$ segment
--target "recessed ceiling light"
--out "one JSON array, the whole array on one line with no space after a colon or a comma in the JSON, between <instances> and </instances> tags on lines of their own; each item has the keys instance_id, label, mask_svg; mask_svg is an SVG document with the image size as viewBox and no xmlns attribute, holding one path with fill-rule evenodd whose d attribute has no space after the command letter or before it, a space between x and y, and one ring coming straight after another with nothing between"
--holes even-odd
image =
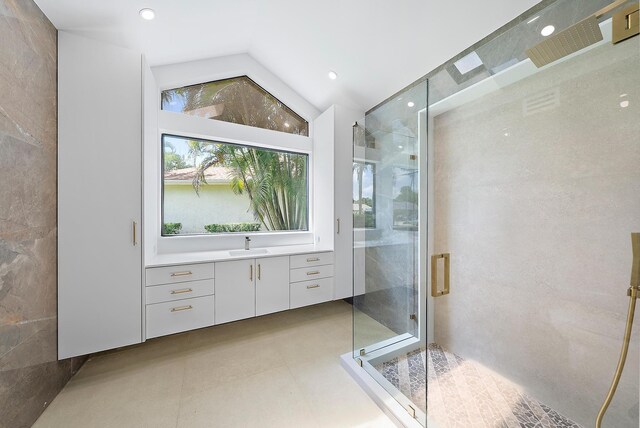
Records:
<instances>
[{"instance_id":1,"label":"recessed ceiling light","mask_svg":"<svg viewBox=\"0 0 640 428\"><path fill-rule=\"evenodd\" d=\"M555 27L552 25L548 25L543 28L541 32L541 35L546 37L547 36L551 35L555 30Z\"/></svg>"},{"instance_id":2,"label":"recessed ceiling light","mask_svg":"<svg viewBox=\"0 0 640 428\"><path fill-rule=\"evenodd\" d=\"M530 24L534 22L538 19L539 19L540 16L539 15L531 19L526 23L529 24Z\"/></svg>"},{"instance_id":3,"label":"recessed ceiling light","mask_svg":"<svg viewBox=\"0 0 640 428\"><path fill-rule=\"evenodd\" d=\"M629 101L627 100L623 100L625 101L620 102L620 107L625 108L629 106Z\"/></svg>"},{"instance_id":4,"label":"recessed ceiling light","mask_svg":"<svg viewBox=\"0 0 640 428\"><path fill-rule=\"evenodd\" d=\"M139 11L140 16L144 19L147 20L153 20L155 17L155 11L149 8L144 8Z\"/></svg>"},{"instance_id":5,"label":"recessed ceiling light","mask_svg":"<svg viewBox=\"0 0 640 428\"><path fill-rule=\"evenodd\" d=\"M398 146L399 149L403 149L403 146L401 145Z\"/></svg>"},{"instance_id":6,"label":"recessed ceiling light","mask_svg":"<svg viewBox=\"0 0 640 428\"><path fill-rule=\"evenodd\" d=\"M408 107L414 107L415 103L414 105L414 102L411 101L407 103Z\"/></svg>"},{"instance_id":7,"label":"recessed ceiling light","mask_svg":"<svg viewBox=\"0 0 640 428\"><path fill-rule=\"evenodd\" d=\"M328 74L329 79L334 80L336 80L338 76L336 72L334 71L329 71Z\"/></svg>"},{"instance_id":8,"label":"recessed ceiling light","mask_svg":"<svg viewBox=\"0 0 640 428\"><path fill-rule=\"evenodd\" d=\"M285 122L284 125L287 129L288 128L290 127L290 124L287 122Z\"/></svg>"}]
</instances>

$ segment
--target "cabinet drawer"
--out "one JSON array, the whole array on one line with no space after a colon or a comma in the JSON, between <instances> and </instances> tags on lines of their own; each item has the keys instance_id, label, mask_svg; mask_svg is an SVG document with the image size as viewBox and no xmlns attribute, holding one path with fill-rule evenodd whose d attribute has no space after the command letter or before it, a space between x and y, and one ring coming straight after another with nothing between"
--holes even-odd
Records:
<instances>
[{"instance_id":1,"label":"cabinet drawer","mask_svg":"<svg viewBox=\"0 0 640 428\"><path fill-rule=\"evenodd\" d=\"M201 297L176 301L153 304L146 306L146 337L151 338L181 332L213 325L214 321L214 296Z\"/></svg>"},{"instance_id":2,"label":"cabinet drawer","mask_svg":"<svg viewBox=\"0 0 640 428\"><path fill-rule=\"evenodd\" d=\"M323 278L332 277L334 273L334 265L322 265L324 266L306 267L307 268L291 269L290 272L290 282L296 282L312 280Z\"/></svg>"},{"instance_id":3,"label":"cabinet drawer","mask_svg":"<svg viewBox=\"0 0 640 428\"><path fill-rule=\"evenodd\" d=\"M333 252L324 252L320 253L316 253L297 255L290 257L290 266L292 269L297 268L301 268L310 266L314 266L325 265L334 263L334 256Z\"/></svg>"},{"instance_id":4,"label":"cabinet drawer","mask_svg":"<svg viewBox=\"0 0 640 428\"><path fill-rule=\"evenodd\" d=\"M318 279L320 280L299 282L290 284L290 307L291 309L325 302L331 300L333 295L333 278Z\"/></svg>"},{"instance_id":5,"label":"cabinet drawer","mask_svg":"<svg viewBox=\"0 0 640 428\"><path fill-rule=\"evenodd\" d=\"M189 281L194 281L214 278L214 263L205 263L201 264L180 265L152 268L146 268L146 286L151 286L165 284L170 284Z\"/></svg>"},{"instance_id":6,"label":"cabinet drawer","mask_svg":"<svg viewBox=\"0 0 640 428\"><path fill-rule=\"evenodd\" d=\"M146 304L154 304L158 303L191 298L205 296L214 294L214 279L206 279L208 280L192 281L182 283L161 285L149 287L146 288Z\"/></svg>"}]
</instances>

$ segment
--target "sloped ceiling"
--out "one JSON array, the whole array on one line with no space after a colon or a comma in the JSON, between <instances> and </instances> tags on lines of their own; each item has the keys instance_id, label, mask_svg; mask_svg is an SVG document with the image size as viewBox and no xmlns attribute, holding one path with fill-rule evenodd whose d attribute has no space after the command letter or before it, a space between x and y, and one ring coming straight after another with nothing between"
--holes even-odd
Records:
<instances>
[{"instance_id":1,"label":"sloped ceiling","mask_svg":"<svg viewBox=\"0 0 640 428\"><path fill-rule=\"evenodd\" d=\"M429 0L321 0L315 1L267 0L34 0L56 27L143 51L152 66L239 53L248 53L322 111L334 104L367 110L536 4L536 0L433 1ZM144 22L137 12L146 6L156 11L156 20ZM327 78L328 70L335 70L339 76L334 82Z\"/></svg>"}]
</instances>

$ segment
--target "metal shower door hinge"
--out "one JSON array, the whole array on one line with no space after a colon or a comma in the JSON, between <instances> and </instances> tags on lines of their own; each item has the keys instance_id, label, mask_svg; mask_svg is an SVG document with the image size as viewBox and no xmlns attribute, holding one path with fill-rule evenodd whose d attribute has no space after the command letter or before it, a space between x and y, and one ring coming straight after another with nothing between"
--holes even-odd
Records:
<instances>
[{"instance_id":1,"label":"metal shower door hinge","mask_svg":"<svg viewBox=\"0 0 640 428\"><path fill-rule=\"evenodd\" d=\"M415 320L417 319L417 315L414 313L412 314L410 314L409 319L411 320Z\"/></svg>"},{"instance_id":2,"label":"metal shower door hinge","mask_svg":"<svg viewBox=\"0 0 640 428\"><path fill-rule=\"evenodd\" d=\"M363 364L362 359L358 358L355 359L357 364L361 367L363 366Z\"/></svg>"},{"instance_id":3,"label":"metal shower door hinge","mask_svg":"<svg viewBox=\"0 0 640 428\"><path fill-rule=\"evenodd\" d=\"M407 411L411 416L411 417L415 419L416 417L416 412L415 408L410 405L407 405Z\"/></svg>"},{"instance_id":4,"label":"metal shower door hinge","mask_svg":"<svg viewBox=\"0 0 640 428\"><path fill-rule=\"evenodd\" d=\"M360 348L359 355L361 356L365 356L366 353L364 348L362 348L361 350Z\"/></svg>"}]
</instances>

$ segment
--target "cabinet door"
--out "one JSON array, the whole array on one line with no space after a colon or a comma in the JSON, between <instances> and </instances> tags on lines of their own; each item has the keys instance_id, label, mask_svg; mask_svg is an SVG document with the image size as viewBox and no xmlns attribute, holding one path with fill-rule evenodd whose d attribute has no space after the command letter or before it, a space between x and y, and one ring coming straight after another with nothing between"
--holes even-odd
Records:
<instances>
[{"instance_id":1,"label":"cabinet door","mask_svg":"<svg viewBox=\"0 0 640 428\"><path fill-rule=\"evenodd\" d=\"M273 257L258 259L256 261L257 268L256 287L256 315L262 315L289 309L289 256L282 257Z\"/></svg>"},{"instance_id":2,"label":"cabinet door","mask_svg":"<svg viewBox=\"0 0 640 428\"><path fill-rule=\"evenodd\" d=\"M58 135L58 355L60 359L138 343L142 341L142 260L140 240L142 170L141 165L142 144L141 139L141 54L102 42L61 31L58 35L58 116L59 120Z\"/></svg>"},{"instance_id":3,"label":"cabinet door","mask_svg":"<svg viewBox=\"0 0 640 428\"><path fill-rule=\"evenodd\" d=\"M215 264L215 324L219 324L252 317L256 315L255 308L255 288L256 268L254 259L236 261L220 262Z\"/></svg>"}]
</instances>

